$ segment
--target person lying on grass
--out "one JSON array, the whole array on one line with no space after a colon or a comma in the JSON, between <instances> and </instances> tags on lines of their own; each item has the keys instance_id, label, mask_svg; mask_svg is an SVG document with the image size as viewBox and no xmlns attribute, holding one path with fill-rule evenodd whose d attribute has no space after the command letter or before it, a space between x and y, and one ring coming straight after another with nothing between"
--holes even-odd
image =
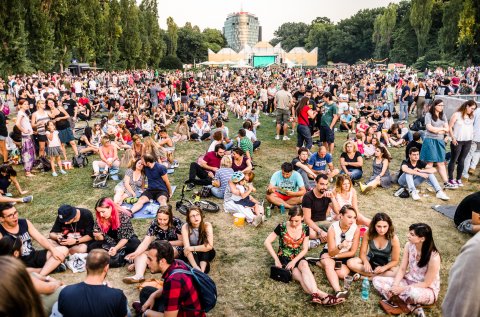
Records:
<instances>
[{"instance_id":1,"label":"person lying on grass","mask_svg":"<svg viewBox=\"0 0 480 317\"><path fill-rule=\"evenodd\" d=\"M360 249L359 257L352 258L346 262L349 269L362 275L367 277L382 276L395 276L398 267L400 256L400 243L398 237L395 233L394 227L391 219L386 213L377 213L372 219L367 234L363 239ZM355 273L354 278L358 279L360 277Z\"/></svg>"},{"instance_id":2,"label":"person lying on grass","mask_svg":"<svg viewBox=\"0 0 480 317\"><path fill-rule=\"evenodd\" d=\"M278 224L274 231L269 234L264 243L265 247L274 260L276 267L283 267L291 271L293 279L298 281L301 285L304 291L312 297L312 303L328 306L338 305L346 300L343 298L337 298L336 296L325 293L318 288L317 284L308 264L304 257L307 253L309 248L309 227L303 221L303 210L298 206L294 206L288 213L288 221ZM279 237L279 247L278 252L275 252L272 243Z\"/></svg>"}]
</instances>

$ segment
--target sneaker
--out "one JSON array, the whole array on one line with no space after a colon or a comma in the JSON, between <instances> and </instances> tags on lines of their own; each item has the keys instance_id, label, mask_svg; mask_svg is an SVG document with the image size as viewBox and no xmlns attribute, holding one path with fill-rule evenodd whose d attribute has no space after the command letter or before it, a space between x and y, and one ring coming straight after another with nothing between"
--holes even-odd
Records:
<instances>
[{"instance_id":1,"label":"sneaker","mask_svg":"<svg viewBox=\"0 0 480 317\"><path fill-rule=\"evenodd\" d=\"M53 177L57 177L59 175L55 172L53 172L52 175Z\"/></svg>"},{"instance_id":2,"label":"sneaker","mask_svg":"<svg viewBox=\"0 0 480 317\"><path fill-rule=\"evenodd\" d=\"M450 198L446 195L444 191L440 190L436 193L436 197L442 200L449 200Z\"/></svg>"},{"instance_id":3,"label":"sneaker","mask_svg":"<svg viewBox=\"0 0 480 317\"><path fill-rule=\"evenodd\" d=\"M454 190L452 189L457 189L458 187L456 183L456 181L454 184L453 180L445 183L444 184L444 189L449 189Z\"/></svg>"},{"instance_id":4,"label":"sneaker","mask_svg":"<svg viewBox=\"0 0 480 317\"><path fill-rule=\"evenodd\" d=\"M309 241L309 249L312 249L318 247L321 243L320 239L313 239Z\"/></svg>"},{"instance_id":5,"label":"sneaker","mask_svg":"<svg viewBox=\"0 0 480 317\"><path fill-rule=\"evenodd\" d=\"M280 138L279 134L278 136L277 134L275 137L275 140L279 140Z\"/></svg>"},{"instance_id":6,"label":"sneaker","mask_svg":"<svg viewBox=\"0 0 480 317\"><path fill-rule=\"evenodd\" d=\"M61 169L60 168L60 173L64 175L68 173L64 170L62 169Z\"/></svg>"},{"instance_id":7,"label":"sneaker","mask_svg":"<svg viewBox=\"0 0 480 317\"><path fill-rule=\"evenodd\" d=\"M179 165L178 161L176 160L174 160L171 165L172 168L177 168Z\"/></svg>"},{"instance_id":8,"label":"sneaker","mask_svg":"<svg viewBox=\"0 0 480 317\"><path fill-rule=\"evenodd\" d=\"M291 139L289 137L285 135L284 137L283 135L283 141L287 141Z\"/></svg>"},{"instance_id":9,"label":"sneaker","mask_svg":"<svg viewBox=\"0 0 480 317\"><path fill-rule=\"evenodd\" d=\"M63 263L62 263L52 272L55 273L61 273L66 271L66 269L67 269L65 264Z\"/></svg>"},{"instance_id":10,"label":"sneaker","mask_svg":"<svg viewBox=\"0 0 480 317\"><path fill-rule=\"evenodd\" d=\"M417 190L414 190L410 192L410 194L413 200L417 201L420 200L420 197Z\"/></svg>"},{"instance_id":11,"label":"sneaker","mask_svg":"<svg viewBox=\"0 0 480 317\"><path fill-rule=\"evenodd\" d=\"M318 257L305 257L305 259L309 264L316 265L316 263L321 259Z\"/></svg>"},{"instance_id":12,"label":"sneaker","mask_svg":"<svg viewBox=\"0 0 480 317\"><path fill-rule=\"evenodd\" d=\"M394 194L395 197L399 197L403 192L405 189L406 188L401 187L401 188L397 190Z\"/></svg>"},{"instance_id":13,"label":"sneaker","mask_svg":"<svg viewBox=\"0 0 480 317\"><path fill-rule=\"evenodd\" d=\"M33 197L32 195L28 195L30 196L23 197L22 202L24 203L28 203L33 201Z\"/></svg>"},{"instance_id":14,"label":"sneaker","mask_svg":"<svg viewBox=\"0 0 480 317\"><path fill-rule=\"evenodd\" d=\"M187 190L188 191L192 190L195 186L195 184L193 183L187 183L186 191Z\"/></svg>"},{"instance_id":15,"label":"sneaker","mask_svg":"<svg viewBox=\"0 0 480 317\"><path fill-rule=\"evenodd\" d=\"M426 317L426 315L423 308L422 307L418 307L414 309L413 312L412 312L414 316L419 317Z\"/></svg>"},{"instance_id":16,"label":"sneaker","mask_svg":"<svg viewBox=\"0 0 480 317\"><path fill-rule=\"evenodd\" d=\"M255 216L252 222L252 224L254 227L258 227L262 222L262 215L259 215Z\"/></svg>"},{"instance_id":17,"label":"sneaker","mask_svg":"<svg viewBox=\"0 0 480 317\"><path fill-rule=\"evenodd\" d=\"M457 179L459 180L456 180L457 186L459 187L463 187L464 185L461 179Z\"/></svg>"},{"instance_id":18,"label":"sneaker","mask_svg":"<svg viewBox=\"0 0 480 317\"><path fill-rule=\"evenodd\" d=\"M342 291L338 291L335 296L337 297L335 298L342 298L347 299L349 296L350 295L348 290L344 290Z\"/></svg>"},{"instance_id":19,"label":"sneaker","mask_svg":"<svg viewBox=\"0 0 480 317\"><path fill-rule=\"evenodd\" d=\"M294 132L296 131L292 130L289 135L292 136L296 133Z\"/></svg>"}]
</instances>

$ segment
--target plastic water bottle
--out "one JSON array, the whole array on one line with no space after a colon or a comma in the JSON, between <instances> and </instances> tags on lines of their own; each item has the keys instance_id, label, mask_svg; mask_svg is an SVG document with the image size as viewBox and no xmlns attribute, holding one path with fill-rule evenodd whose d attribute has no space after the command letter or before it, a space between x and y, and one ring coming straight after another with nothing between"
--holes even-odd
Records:
<instances>
[{"instance_id":1,"label":"plastic water bottle","mask_svg":"<svg viewBox=\"0 0 480 317\"><path fill-rule=\"evenodd\" d=\"M285 214L285 206L284 205L280 205L280 210L281 214Z\"/></svg>"},{"instance_id":2,"label":"plastic water bottle","mask_svg":"<svg viewBox=\"0 0 480 317\"><path fill-rule=\"evenodd\" d=\"M369 298L369 291L370 285L369 281L367 277L366 276L363 280L362 285L362 290L361 294L362 300L367 301Z\"/></svg>"}]
</instances>

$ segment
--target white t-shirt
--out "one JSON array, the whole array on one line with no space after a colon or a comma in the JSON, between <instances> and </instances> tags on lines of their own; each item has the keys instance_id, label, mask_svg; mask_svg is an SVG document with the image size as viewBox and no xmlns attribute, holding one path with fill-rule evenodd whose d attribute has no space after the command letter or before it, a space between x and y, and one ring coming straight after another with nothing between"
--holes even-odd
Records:
<instances>
[{"instance_id":1,"label":"white t-shirt","mask_svg":"<svg viewBox=\"0 0 480 317\"><path fill-rule=\"evenodd\" d=\"M61 146L61 142L58 135L59 135L59 133L56 129L55 131L53 131L53 136L52 140L48 140L48 147L59 147ZM46 131L46 135L47 137L52 134L52 132L48 131Z\"/></svg>"}]
</instances>

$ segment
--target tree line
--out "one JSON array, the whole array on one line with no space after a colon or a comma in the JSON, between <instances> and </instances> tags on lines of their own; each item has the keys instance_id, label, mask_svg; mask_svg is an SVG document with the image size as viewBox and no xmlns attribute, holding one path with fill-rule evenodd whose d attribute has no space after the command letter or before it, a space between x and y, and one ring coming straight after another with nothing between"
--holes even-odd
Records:
<instances>
[{"instance_id":1,"label":"tree line","mask_svg":"<svg viewBox=\"0 0 480 317\"><path fill-rule=\"evenodd\" d=\"M429 67L479 64L480 58L480 1L474 0L410 0L395 4L391 3L387 7L361 10L354 15L335 24L327 17L318 17L309 24L303 23L284 23L275 32L271 44L275 45L280 41L285 51L297 46L309 48L319 47L319 64L323 65L329 61L351 63L372 58L379 60L387 59L391 62L397 62L415 66L420 69Z\"/></svg>"},{"instance_id":2,"label":"tree line","mask_svg":"<svg viewBox=\"0 0 480 317\"><path fill-rule=\"evenodd\" d=\"M124 69L155 68L161 67L170 68L181 68L182 64L207 60L207 49L218 50L226 45L225 39L220 31L215 29L206 29L202 31L189 23L179 28L171 17L167 19L168 30L160 29L158 11L158 0L142 0L139 5L135 0L10 0L0 2L0 75L20 73L30 73L36 71L62 71L73 59L109 70Z\"/></svg>"}]
</instances>

